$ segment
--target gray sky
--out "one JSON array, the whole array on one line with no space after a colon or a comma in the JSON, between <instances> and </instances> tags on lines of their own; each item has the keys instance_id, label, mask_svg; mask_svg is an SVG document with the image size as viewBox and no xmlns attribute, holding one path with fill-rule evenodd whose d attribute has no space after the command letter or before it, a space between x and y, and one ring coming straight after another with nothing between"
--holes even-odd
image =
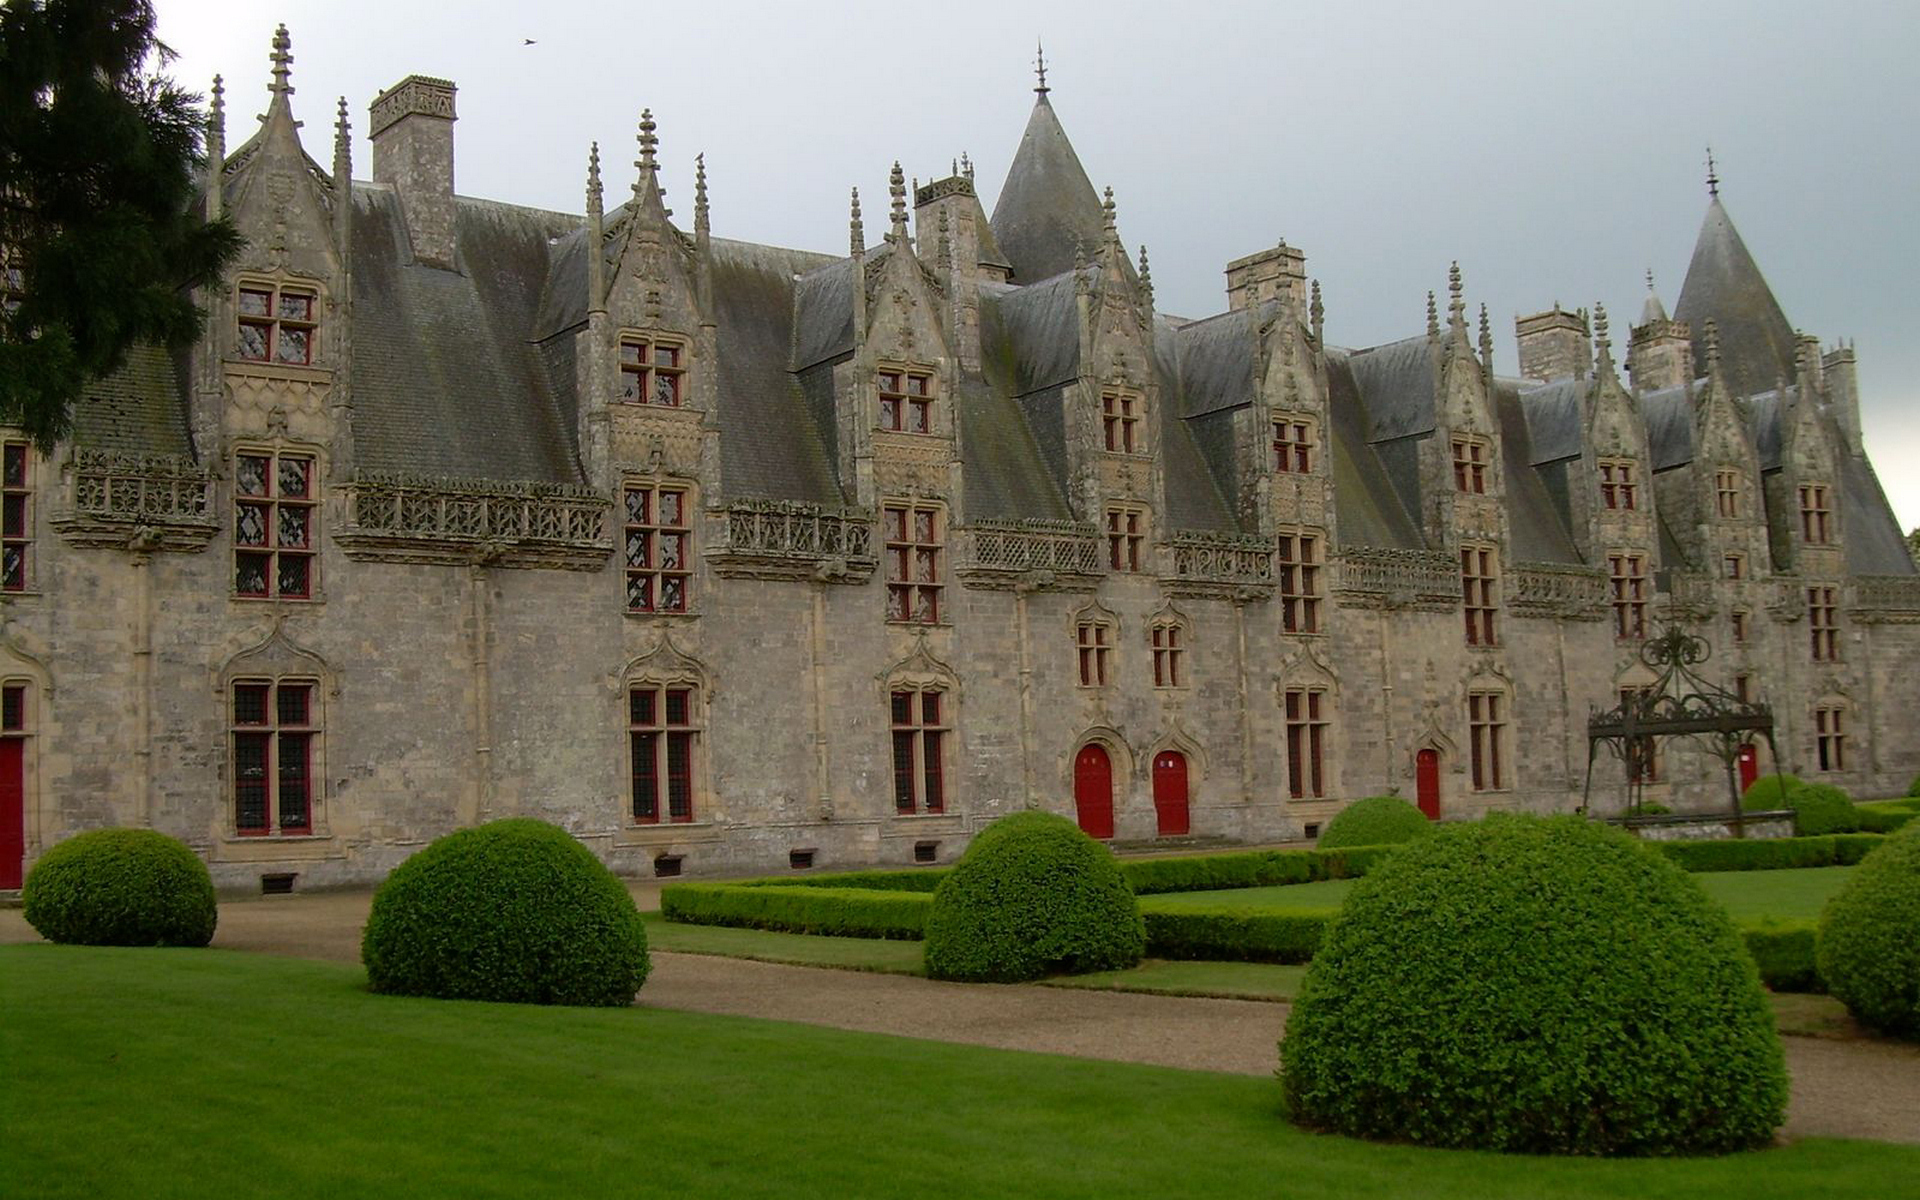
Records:
<instances>
[{"instance_id":1,"label":"gray sky","mask_svg":"<svg viewBox=\"0 0 1920 1200\"><path fill-rule=\"evenodd\" d=\"M890 162L925 181L968 151L989 213L1033 101L1033 42L1046 40L1052 102L1096 186L1114 186L1126 243L1149 246L1159 307L1193 317L1224 309L1224 263L1286 237L1324 284L1329 340L1361 347L1421 331L1428 289L1444 292L1449 260L1461 261L1469 303L1492 310L1502 373L1514 371L1513 317L1551 305L1608 305L1619 342L1642 306L1647 268L1671 309L1706 205L1704 146L1715 149L1723 201L1793 324L1808 333L1856 340L1868 446L1904 529L1920 524L1920 262L1920 140L1920 7L1908 2L1655 2L1211 3L742 4L626 5L576 0L274 0L268 3L158 0L161 34L179 53L175 76L203 90L215 71L226 76L230 146L248 137L265 103L273 25L285 21L293 35L295 103L313 156L329 162L335 97L348 97L356 137L356 175L368 175L365 111L375 93L412 72L451 78L459 86L456 175L460 193L579 213L588 142L600 141L612 198L631 180L638 110L654 109L670 201L690 221L692 156L706 152L716 236L844 253L848 186L861 186L870 223L883 213Z\"/></svg>"}]
</instances>

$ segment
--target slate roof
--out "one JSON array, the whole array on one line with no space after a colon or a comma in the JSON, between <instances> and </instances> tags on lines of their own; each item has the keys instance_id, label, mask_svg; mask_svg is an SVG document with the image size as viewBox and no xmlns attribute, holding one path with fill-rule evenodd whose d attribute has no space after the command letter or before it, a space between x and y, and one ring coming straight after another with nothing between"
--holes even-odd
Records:
<instances>
[{"instance_id":1,"label":"slate roof","mask_svg":"<svg viewBox=\"0 0 1920 1200\"><path fill-rule=\"evenodd\" d=\"M1735 396L1746 396L1775 386L1779 379L1794 374L1796 338L1792 328L1716 194L1709 204L1674 313L1676 319L1690 323L1697 374L1706 375L1706 325L1710 320L1716 323L1725 380Z\"/></svg>"},{"instance_id":2,"label":"slate roof","mask_svg":"<svg viewBox=\"0 0 1920 1200\"><path fill-rule=\"evenodd\" d=\"M1084 245L1090 253L1104 241L1104 217L1100 200L1044 92L1039 94L1020 144L998 196L990 224L996 244L1012 266L1015 283L1034 283L1074 269L1077 246Z\"/></svg>"},{"instance_id":3,"label":"slate roof","mask_svg":"<svg viewBox=\"0 0 1920 1200\"><path fill-rule=\"evenodd\" d=\"M72 409L74 443L90 448L145 455L167 455L190 459L195 457L188 431L189 392L182 360L155 346L141 344L132 348L118 371L89 383Z\"/></svg>"}]
</instances>

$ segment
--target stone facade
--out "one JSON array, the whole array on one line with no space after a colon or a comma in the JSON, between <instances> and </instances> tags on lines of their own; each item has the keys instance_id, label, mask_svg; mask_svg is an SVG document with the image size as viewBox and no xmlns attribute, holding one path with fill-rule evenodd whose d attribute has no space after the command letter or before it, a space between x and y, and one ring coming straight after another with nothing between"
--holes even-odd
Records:
<instances>
[{"instance_id":1,"label":"stone facade","mask_svg":"<svg viewBox=\"0 0 1920 1200\"><path fill-rule=\"evenodd\" d=\"M1321 290L1286 243L1229 264L1227 311L1197 322L1156 313L1147 258L1123 251L1113 199L1093 192L1044 91L990 220L967 168L912 190L895 165L883 239L870 245L856 193L841 258L715 238L702 166L688 231L663 206L653 119L642 116L629 200L608 209L596 147L582 216L539 212L453 194L453 84L412 76L373 102L374 183L355 182L344 101L328 171L300 146L283 30L261 129L230 154L216 89L205 211L231 215L250 242L226 287L207 292L208 335L178 362L147 349L80 405L74 441L47 458L10 451L7 589L0 591L0 669L19 766L25 858L86 827L146 824L188 840L230 888L293 873L304 887L374 880L435 835L493 817L528 814L561 823L624 874L949 861L985 821L1030 804L1063 812L1122 841L1296 839L1354 798L1396 788L1444 817L1577 807L1587 779L1586 716L1651 679L1637 648L1661 624L1684 621L1714 642L1719 679L1773 702L1784 766L1862 793L1898 791L1920 767L1910 720L1920 663L1920 582L1859 443L1852 352L1789 340L1768 389L1738 388L1721 357L1772 351L1748 304L1701 316L1692 298L1766 286L1721 250L1731 230L1716 195L1676 321L1653 301L1631 340L1632 386L1615 369L1604 311L1523 317L1523 379L1496 374L1484 307L1474 336L1458 270L1422 335L1351 351L1324 343ZM1675 747L1647 797L1682 809L1724 802L1717 763ZM1618 766L1600 764L1594 809L1619 808Z\"/></svg>"}]
</instances>

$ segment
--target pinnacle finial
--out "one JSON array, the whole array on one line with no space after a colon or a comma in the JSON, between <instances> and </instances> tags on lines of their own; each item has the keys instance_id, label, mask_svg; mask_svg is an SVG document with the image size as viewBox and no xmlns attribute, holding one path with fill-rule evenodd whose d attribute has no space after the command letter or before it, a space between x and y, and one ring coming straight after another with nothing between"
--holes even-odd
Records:
<instances>
[{"instance_id":1,"label":"pinnacle finial","mask_svg":"<svg viewBox=\"0 0 1920 1200\"><path fill-rule=\"evenodd\" d=\"M1490 373L1492 369L1493 347L1489 310L1484 302L1479 307L1478 342L1483 364Z\"/></svg>"},{"instance_id":2,"label":"pinnacle finial","mask_svg":"<svg viewBox=\"0 0 1920 1200\"><path fill-rule=\"evenodd\" d=\"M969 155L967 152L963 151L960 157L960 169L965 178L971 181L974 177L974 167Z\"/></svg>"},{"instance_id":3,"label":"pinnacle finial","mask_svg":"<svg viewBox=\"0 0 1920 1200\"><path fill-rule=\"evenodd\" d=\"M1152 281L1147 248L1143 243L1139 248L1138 269L1138 274L1142 287L1150 293L1152 289Z\"/></svg>"},{"instance_id":4,"label":"pinnacle finial","mask_svg":"<svg viewBox=\"0 0 1920 1200\"><path fill-rule=\"evenodd\" d=\"M1705 324L1704 335L1707 367L1710 376L1716 374L1720 365L1720 346L1716 322L1710 319Z\"/></svg>"},{"instance_id":5,"label":"pinnacle finial","mask_svg":"<svg viewBox=\"0 0 1920 1200\"><path fill-rule=\"evenodd\" d=\"M351 155L351 141L347 99L342 95L338 99L334 156L334 180L336 188L344 188L350 185Z\"/></svg>"},{"instance_id":6,"label":"pinnacle finial","mask_svg":"<svg viewBox=\"0 0 1920 1200\"><path fill-rule=\"evenodd\" d=\"M1427 329L1429 338L1437 338L1439 331L1439 326L1435 293L1430 289L1427 295Z\"/></svg>"},{"instance_id":7,"label":"pinnacle finial","mask_svg":"<svg viewBox=\"0 0 1920 1200\"><path fill-rule=\"evenodd\" d=\"M1046 70L1043 45L1036 41L1036 58L1035 62L1038 82L1034 90L1037 95L1044 97L1050 90L1046 81Z\"/></svg>"},{"instance_id":8,"label":"pinnacle finial","mask_svg":"<svg viewBox=\"0 0 1920 1200\"><path fill-rule=\"evenodd\" d=\"M858 188L854 186L851 190L850 221L850 254L859 255L864 253L865 239Z\"/></svg>"},{"instance_id":9,"label":"pinnacle finial","mask_svg":"<svg viewBox=\"0 0 1920 1200\"><path fill-rule=\"evenodd\" d=\"M590 151L587 186L587 209L590 214L600 214L603 209L603 197L600 158L597 141L590 144Z\"/></svg>"},{"instance_id":10,"label":"pinnacle finial","mask_svg":"<svg viewBox=\"0 0 1920 1200\"><path fill-rule=\"evenodd\" d=\"M1108 185L1104 191L1104 195L1102 203L1103 225L1106 232L1110 235L1114 234L1117 228L1117 210L1112 187Z\"/></svg>"},{"instance_id":11,"label":"pinnacle finial","mask_svg":"<svg viewBox=\"0 0 1920 1200\"><path fill-rule=\"evenodd\" d=\"M223 125L225 107L223 78L219 73L213 77L211 89L211 103L210 108L213 119L216 124Z\"/></svg>"},{"instance_id":12,"label":"pinnacle finial","mask_svg":"<svg viewBox=\"0 0 1920 1200\"><path fill-rule=\"evenodd\" d=\"M207 153L209 164L217 173L224 165L225 113L224 88L222 76L216 74L212 81L207 132Z\"/></svg>"},{"instance_id":13,"label":"pinnacle finial","mask_svg":"<svg viewBox=\"0 0 1920 1200\"><path fill-rule=\"evenodd\" d=\"M1646 282L1649 293L1655 292L1655 285L1654 274L1650 267L1646 271Z\"/></svg>"},{"instance_id":14,"label":"pinnacle finial","mask_svg":"<svg viewBox=\"0 0 1920 1200\"><path fill-rule=\"evenodd\" d=\"M277 96L291 95L294 90L290 83L291 65L293 61L290 36L286 24L279 24L273 38L270 58L273 63L271 92Z\"/></svg>"},{"instance_id":15,"label":"pinnacle finial","mask_svg":"<svg viewBox=\"0 0 1920 1200\"><path fill-rule=\"evenodd\" d=\"M1604 303L1596 302L1593 311L1593 332L1596 360L1596 375L1604 374L1611 369L1612 365L1609 323Z\"/></svg>"},{"instance_id":16,"label":"pinnacle finial","mask_svg":"<svg viewBox=\"0 0 1920 1200\"><path fill-rule=\"evenodd\" d=\"M637 141L640 156L633 165L644 174L654 174L657 170L657 153L658 139L655 133L657 126L652 116L650 108L643 109L638 125Z\"/></svg>"},{"instance_id":17,"label":"pinnacle finial","mask_svg":"<svg viewBox=\"0 0 1920 1200\"><path fill-rule=\"evenodd\" d=\"M1717 175L1715 160L1710 146L1707 146L1707 182L1711 197L1717 198L1718 194L1719 179Z\"/></svg>"},{"instance_id":18,"label":"pinnacle finial","mask_svg":"<svg viewBox=\"0 0 1920 1200\"><path fill-rule=\"evenodd\" d=\"M707 179L704 163L704 152L696 154L695 209L696 230L706 230L710 219Z\"/></svg>"},{"instance_id":19,"label":"pinnacle finial","mask_svg":"<svg viewBox=\"0 0 1920 1200\"><path fill-rule=\"evenodd\" d=\"M1311 281L1309 314L1315 345L1321 344L1324 324L1324 308L1320 283L1317 278Z\"/></svg>"},{"instance_id":20,"label":"pinnacle finial","mask_svg":"<svg viewBox=\"0 0 1920 1200\"><path fill-rule=\"evenodd\" d=\"M1463 281L1458 262L1454 261L1450 266L1449 273L1449 323L1456 326L1464 326L1465 316L1465 306L1463 296Z\"/></svg>"},{"instance_id":21,"label":"pinnacle finial","mask_svg":"<svg viewBox=\"0 0 1920 1200\"><path fill-rule=\"evenodd\" d=\"M897 159L893 164L890 173L889 191L891 198L891 220L896 235L903 235L907 224L906 188L901 165Z\"/></svg>"}]
</instances>

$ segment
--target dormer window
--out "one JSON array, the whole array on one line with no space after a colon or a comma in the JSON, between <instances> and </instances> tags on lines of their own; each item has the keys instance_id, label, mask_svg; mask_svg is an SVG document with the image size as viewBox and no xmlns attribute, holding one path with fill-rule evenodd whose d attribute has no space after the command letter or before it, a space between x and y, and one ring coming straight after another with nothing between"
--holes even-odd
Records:
<instances>
[{"instance_id":1,"label":"dormer window","mask_svg":"<svg viewBox=\"0 0 1920 1200\"><path fill-rule=\"evenodd\" d=\"M1736 470L1722 469L1715 472L1715 486L1717 510L1719 517L1727 519L1737 519L1740 515L1740 504L1741 482L1740 475Z\"/></svg>"},{"instance_id":2,"label":"dormer window","mask_svg":"<svg viewBox=\"0 0 1920 1200\"><path fill-rule=\"evenodd\" d=\"M1457 491L1469 494L1484 494L1486 490L1487 467L1490 457L1490 446L1486 439L1467 436L1455 436L1451 443L1454 479Z\"/></svg>"},{"instance_id":3,"label":"dormer window","mask_svg":"<svg viewBox=\"0 0 1920 1200\"><path fill-rule=\"evenodd\" d=\"M1637 487L1631 460L1601 460L1598 464L1602 500L1605 508L1631 511L1637 508Z\"/></svg>"},{"instance_id":4,"label":"dormer window","mask_svg":"<svg viewBox=\"0 0 1920 1200\"><path fill-rule=\"evenodd\" d=\"M1273 423L1274 470L1279 473L1305 474L1310 472L1312 463L1313 425L1304 419L1295 417L1278 417Z\"/></svg>"},{"instance_id":5,"label":"dormer window","mask_svg":"<svg viewBox=\"0 0 1920 1200\"><path fill-rule=\"evenodd\" d=\"M1802 521L1803 538L1807 545L1828 545L1831 539L1831 513L1828 489L1825 485L1813 484L1800 486L1798 492Z\"/></svg>"},{"instance_id":6,"label":"dormer window","mask_svg":"<svg viewBox=\"0 0 1920 1200\"><path fill-rule=\"evenodd\" d=\"M623 403L679 408L684 402L685 347L675 341L629 335L622 337L620 347L621 374L618 398Z\"/></svg>"},{"instance_id":7,"label":"dormer window","mask_svg":"<svg viewBox=\"0 0 1920 1200\"><path fill-rule=\"evenodd\" d=\"M1140 429L1142 402L1138 396L1122 392L1107 392L1102 395L1102 414L1105 450L1112 453L1134 454L1142 452L1144 444Z\"/></svg>"},{"instance_id":8,"label":"dormer window","mask_svg":"<svg viewBox=\"0 0 1920 1200\"><path fill-rule=\"evenodd\" d=\"M256 284L239 288L237 308L238 357L246 361L305 366L312 364L316 339L315 294L307 290Z\"/></svg>"},{"instance_id":9,"label":"dormer window","mask_svg":"<svg viewBox=\"0 0 1920 1200\"><path fill-rule=\"evenodd\" d=\"M879 371L877 377L880 408L880 424L883 429L910 433L925 434L933 432L931 409L933 398L933 375L929 369L888 369Z\"/></svg>"}]
</instances>

